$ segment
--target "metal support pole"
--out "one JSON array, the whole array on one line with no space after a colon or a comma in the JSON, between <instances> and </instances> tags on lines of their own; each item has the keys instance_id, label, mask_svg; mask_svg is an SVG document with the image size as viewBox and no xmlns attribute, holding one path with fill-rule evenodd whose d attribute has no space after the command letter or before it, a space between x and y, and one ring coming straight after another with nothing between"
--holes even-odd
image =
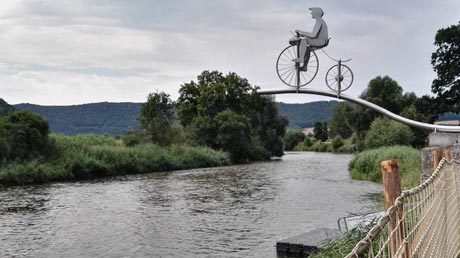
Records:
<instances>
[{"instance_id":1,"label":"metal support pole","mask_svg":"<svg viewBox=\"0 0 460 258\"><path fill-rule=\"evenodd\" d=\"M342 71L341 71L342 69L341 64L342 60L340 59L338 62L338 85L337 98L340 99L341 87L342 75Z\"/></svg>"},{"instance_id":2,"label":"metal support pole","mask_svg":"<svg viewBox=\"0 0 460 258\"><path fill-rule=\"evenodd\" d=\"M296 86L297 91L297 93L300 87L300 62L296 62L295 66L296 70L296 85L297 87ZM301 41L299 41L297 45L297 58L300 58L300 47Z\"/></svg>"}]
</instances>

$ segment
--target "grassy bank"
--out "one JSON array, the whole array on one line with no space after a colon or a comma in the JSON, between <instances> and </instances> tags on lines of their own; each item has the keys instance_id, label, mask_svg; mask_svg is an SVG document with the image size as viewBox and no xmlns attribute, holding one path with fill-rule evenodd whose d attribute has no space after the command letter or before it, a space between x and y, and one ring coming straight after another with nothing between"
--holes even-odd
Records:
<instances>
[{"instance_id":1,"label":"grassy bank","mask_svg":"<svg viewBox=\"0 0 460 258\"><path fill-rule=\"evenodd\" d=\"M402 183L402 187L405 189L411 188L420 184L421 167L420 152L416 149L405 146L393 146L391 147L386 147L365 151L356 155L354 159L350 163L349 168L350 174L353 179L373 181L374 182L381 182L382 180L380 165L381 161L395 159L399 161L399 165Z\"/></svg>"},{"instance_id":2,"label":"grassy bank","mask_svg":"<svg viewBox=\"0 0 460 258\"><path fill-rule=\"evenodd\" d=\"M124 145L122 141L109 137L92 135L64 136L52 135L52 139L56 145L56 152L47 160L35 160L18 163L5 163L0 168L0 185L17 185L34 184L58 181L68 181L118 175L134 174L176 170L207 167L230 165L229 154L203 147L173 146L164 148L151 144L145 144L128 147Z\"/></svg>"}]
</instances>

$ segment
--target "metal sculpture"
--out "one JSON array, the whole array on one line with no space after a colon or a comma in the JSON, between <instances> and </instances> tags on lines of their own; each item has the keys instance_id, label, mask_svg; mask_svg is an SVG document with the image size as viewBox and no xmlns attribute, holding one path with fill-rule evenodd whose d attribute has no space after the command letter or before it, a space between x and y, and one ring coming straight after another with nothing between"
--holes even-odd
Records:
<instances>
[{"instance_id":1,"label":"metal sculpture","mask_svg":"<svg viewBox=\"0 0 460 258\"><path fill-rule=\"evenodd\" d=\"M290 45L283 50L278 57L276 67L278 76L282 82L289 86L299 88L307 85L315 78L318 72L319 64L318 55L314 52L320 49L330 58L339 63L328 70L326 76L326 85L333 91L339 93L346 90L351 86L353 79L353 74L350 68L342 63L350 61L350 59L343 61L332 58L322 49L329 45L330 38L328 38L328 28L326 23L323 18L324 13L322 9L317 7L309 8L312 18L316 20L312 33L296 29L294 37L289 40Z\"/></svg>"}]
</instances>

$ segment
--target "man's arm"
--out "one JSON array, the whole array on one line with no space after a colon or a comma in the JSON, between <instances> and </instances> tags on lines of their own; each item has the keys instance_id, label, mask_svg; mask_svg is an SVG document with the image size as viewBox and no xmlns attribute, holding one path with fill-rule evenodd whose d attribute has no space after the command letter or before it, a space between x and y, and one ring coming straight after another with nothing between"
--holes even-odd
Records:
<instances>
[{"instance_id":1,"label":"man's arm","mask_svg":"<svg viewBox=\"0 0 460 258\"><path fill-rule=\"evenodd\" d=\"M302 36L306 36L311 38L315 38L317 37L319 32L321 28L321 22L317 21L315 24L315 25L312 32L308 32L299 30L296 30L296 33L300 34Z\"/></svg>"}]
</instances>

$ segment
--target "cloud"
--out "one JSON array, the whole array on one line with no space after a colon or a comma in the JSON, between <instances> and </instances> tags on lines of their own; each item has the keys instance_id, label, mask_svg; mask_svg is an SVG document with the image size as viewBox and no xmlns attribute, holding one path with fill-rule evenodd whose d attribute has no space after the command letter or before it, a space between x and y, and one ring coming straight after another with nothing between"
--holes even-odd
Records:
<instances>
[{"instance_id":1,"label":"cloud","mask_svg":"<svg viewBox=\"0 0 460 258\"><path fill-rule=\"evenodd\" d=\"M278 53L286 46L292 30L299 29L310 30L314 23L306 9L310 6L322 6L332 39L326 51L336 58L354 58L349 64L355 74L355 82L349 93L353 95L359 95L369 80L379 75L389 75L401 84L406 91L414 91L419 95L429 93L431 81L434 77L429 60L434 49L432 42L436 30L457 22L460 3L452 0L435 3L427 0L418 1L416 6L412 3L393 0L385 2L342 1L254 0L249 2L241 0L198 0L191 2L187 0L158 1L142 0L135 1L115 0L98 1L84 0L67 1L61 0L19 0L0 2L0 92L14 102L30 102L44 104L72 104L95 101L144 101L147 93L162 89L175 97L181 84L193 80L205 69L236 72L264 89L279 89L284 87L276 75L274 67ZM325 89L324 78L326 70L335 63L318 50L320 61L320 72L310 86L319 89ZM290 95L277 98L284 101L299 102L312 98Z\"/></svg>"}]
</instances>

